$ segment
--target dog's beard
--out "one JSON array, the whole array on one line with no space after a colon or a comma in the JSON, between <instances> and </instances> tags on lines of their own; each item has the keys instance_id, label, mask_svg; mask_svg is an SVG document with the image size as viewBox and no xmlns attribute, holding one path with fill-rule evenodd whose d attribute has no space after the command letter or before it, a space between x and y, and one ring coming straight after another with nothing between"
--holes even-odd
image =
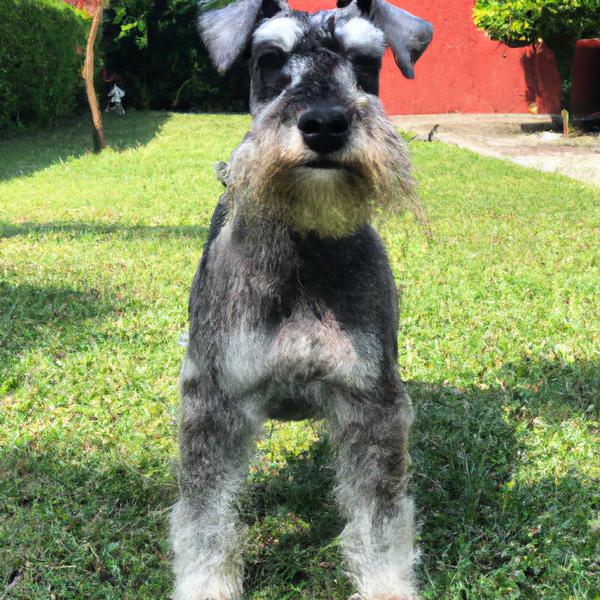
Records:
<instances>
[{"instance_id":1,"label":"dog's beard","mask_svg":"<svg viewBox=\"0 0 600 600\"><path fill-rule=\"evenodd\" d=\"M229 176L229 187L236 202L249 216L255 211L271 220L279 222L302 234L314 232L323 237L338 238L349 235L371 221L375 209L380 207L397 212L406 208L413 211L418 220L424 219L422 209L413 192L413 181L404 141L381 111L376 110L362 116L347 147L341 152L326 156L328 168L314 168L315 155L307 149L296 127L287 127L270 123L253 131L233 155Z\"/></svg>"}]
</instances>

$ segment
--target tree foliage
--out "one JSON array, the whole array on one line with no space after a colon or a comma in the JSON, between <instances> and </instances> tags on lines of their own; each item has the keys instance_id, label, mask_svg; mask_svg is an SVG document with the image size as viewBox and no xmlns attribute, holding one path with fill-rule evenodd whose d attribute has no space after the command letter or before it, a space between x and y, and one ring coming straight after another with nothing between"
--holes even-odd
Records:
<instances>
[{"instance_id":1,"label":"tree foliage","mask_svg":"<svg viewBox=\"0 0 600 600\"><path fill-rule=\"evenodd\" d=\"M521 42L534 43L540 38L551 44L558 39L575 40L585 37L595 37L600 35L600 0L478 0L474 12L475 25L486 31L494 39L507 42Z\"/></svg>"},{"instance_id":2,"label":"tree foliage","mask_svg":"<svg viewBox=\"0 0 600 600\"><path fill-rule=\"evenodd\" d=\"M200 41L196 27L198 9L196 0L112 0L106 14L104 33L104 49L107 68L121 75L129 104L141 108L177 110L242 110L246 109L248 78L245 69L238 64L225 78L218 75L212 67L207 53Z\"/></svg>"}]
</instances>

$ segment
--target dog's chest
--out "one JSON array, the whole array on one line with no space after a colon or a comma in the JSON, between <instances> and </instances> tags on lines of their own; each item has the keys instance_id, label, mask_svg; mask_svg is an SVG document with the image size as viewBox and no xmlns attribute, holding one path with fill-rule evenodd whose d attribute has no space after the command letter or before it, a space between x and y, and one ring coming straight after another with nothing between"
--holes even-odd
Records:
<instances>
[{"instance_id":1,"label":"dog's chest","mask_svg":"<svg viewBox=\"0 0 600 600\"><path fill-rule=\"evenodd\" d=\"M272 389L278 385L288 388L301 387L305 384L320 381L348 388L364 389L378 373L377 346L373 334L344 331L330 311L324 311L320 318L303 310L298 310L274 328L259 327L251 329L242 325L237 327L231 334L225 349L222 372L228 386L240 393L256 390Z\"/></svg>"}]
</instances>

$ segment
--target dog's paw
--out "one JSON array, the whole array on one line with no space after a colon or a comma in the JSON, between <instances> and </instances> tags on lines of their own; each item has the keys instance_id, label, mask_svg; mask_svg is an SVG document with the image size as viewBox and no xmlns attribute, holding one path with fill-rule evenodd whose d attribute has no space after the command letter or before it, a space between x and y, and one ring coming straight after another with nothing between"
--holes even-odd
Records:
<instances>
[{"instance_id":1,"label":"dog's paw","mask_svg":"<svg viewBox=\"0 0 600 600\"><path fill-rule=\"evenodd\" d=\"M226 591L226 588L222 589L215 589L214 587L203 584L201 585L190 584L192 585L179 584L172 595L172 600L237 600L238 596Z\"/></svg>"},{"instance_id":2,"label":"dog's paw","mask_svg":"<svg viewBox=\"0 0 600 600\"><path fill-rule=\"evenodd\" d=\"M173 596L173 600L189 600L228 600L224 595L216 595L212 594L207 596L204 592L199 592L189 596L180 596L182 595Z\"/></svg>"}]
</instances>

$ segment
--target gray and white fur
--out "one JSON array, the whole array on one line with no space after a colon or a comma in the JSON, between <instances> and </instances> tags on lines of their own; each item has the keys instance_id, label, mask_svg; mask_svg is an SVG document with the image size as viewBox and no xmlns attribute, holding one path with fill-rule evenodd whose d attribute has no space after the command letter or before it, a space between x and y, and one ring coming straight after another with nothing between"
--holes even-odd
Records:
<instances>
[{"instance_id":1,"label":"gray and white fur","mask_svg":"<svg viewBox=\"0 0 600 600\"><path fill-rule=\"evenodd\" d=\"M418 597L413 568L417 555L413 541L413 503L407 495L407 439L412 417L411 403L397 371L397 295L385 248L369 221L376 206L416 208L405 145L385 115L377 95L382 55L389 45L403 74L412 78L414 63L431 39L431 25L381 0L355 0L340 8L311 15L293 10L277 0L238 0L225 7L201 12L200 32L217 67L223 71L245 54L250 66L253 127L233 153L226 171L220 173L227 187L216 208L200 265L194 280L189 303L190 335L180 379L182 408L180 428L181 496L171 515L176 600L241 600L243 591L242 539L235 510L237 493L244 484L257 433L266 419L324 418L337 451L337 500L348 522L340 538L350 576L364 600L405 600Z\"/></svg>"}]
</instances>

